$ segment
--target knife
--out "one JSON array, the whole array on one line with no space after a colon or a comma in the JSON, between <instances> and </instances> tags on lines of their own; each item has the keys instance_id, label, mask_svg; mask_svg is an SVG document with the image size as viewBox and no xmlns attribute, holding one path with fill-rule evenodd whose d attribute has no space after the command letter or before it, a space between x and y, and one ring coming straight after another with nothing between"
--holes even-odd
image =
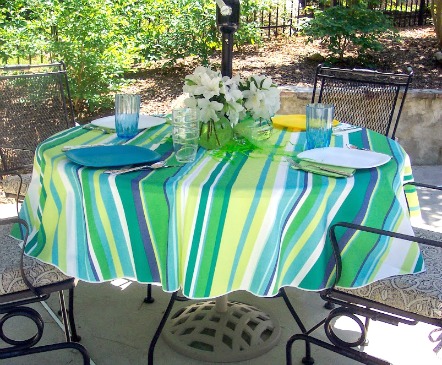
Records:
<instances>
[{"instance_id":1,"label":"knife","mask_svg":"<svg viewBox=\"0 0 442 365\"><path fill-rule=\"evenodd\" d=\"M82 126L82 129L93 130L97 130L108 134L117 132L115 130L115 129L107 127L92 125L94 124L87 124Z\"/></svg>"}]
</instances>

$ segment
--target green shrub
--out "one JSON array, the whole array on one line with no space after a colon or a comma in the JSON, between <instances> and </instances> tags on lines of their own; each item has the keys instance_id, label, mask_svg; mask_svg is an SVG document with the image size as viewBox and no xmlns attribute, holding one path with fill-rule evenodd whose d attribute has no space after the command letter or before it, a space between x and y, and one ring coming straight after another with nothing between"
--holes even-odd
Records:
<instances>
[{"instance_id":1,"label":"green shrub","mask_svg":"<svg viewBox=\"0 0 442 365\"><path fill-rule=\"evenodd\" d=\"M189 56L195 56L200 59L203 63L207 63L208 58L219 43L215 21L215 2L209 2L205 0L166 0L164 1L154 2L150 5L148 16L142 19L139 40L139 44L143 49L142 54L144 59L148 61L163 60L167 60L169 64L173 64L179 59Z\"/></svg>"},{"instance_id":2,"label":"green shrub","mask_svg":"<svg viewBox=\"0 0 442 365\"><path fill-rule=\"evenodd\" d=\"M336 6L328 8L323 11L317 11L314 18L303 28L302 33L308 37L308 42L312 42L315 40L320 40L327 46L329 53L329 57L343 60L345 54L350 48L354 48L358 57L364 56L368 50L382 50L382 45L379 41L379 37L393 35L393 27L391 22L382 12L369 9L359 3L350 7Z\"/></svg>"},{"instance_id":3,"label":"green shrub","mask_svg":"<svg viewBox=\"0 0 442 365\"><path fill-rule=\"evenodd\" d=\"M221 35L216 24L216 3L212 0L164 0L162 1L155 1L150 5L148 15L141 19L138 43L143 57L147 61L167 60L169 65L174 63L178 60L190 56L195 56L200 63L207 65L209 58L215 50L221 48ZM235 35L235 44L239 46L245 44L252 44L260 41L260 31L256 23L245 21L245 15L252 11L261 9L264 5L258 5L262 2L257 0L241 1L241 24Z\"/></svg>"},{"instance_id":4,"label":"green shrub","mask_svg":"<svg viewBox=\"0 0 442 365\"><path fill-rule=\"evenodd\" d=\"M76 111L95 111L102 106L106 107L113 102L109 96L112 92L117 91L124 82L124 72L130 69L136 55L133 44L133 39L121 31L126 25L115 9L102 6L101 1L79 0L63 0L55 10L56 17L53 22L57 27L57 36L51 44L50 50L58 58L64 60L68 69L68 74L71 80L71 90Z\"/></svg>"}]
</instances>

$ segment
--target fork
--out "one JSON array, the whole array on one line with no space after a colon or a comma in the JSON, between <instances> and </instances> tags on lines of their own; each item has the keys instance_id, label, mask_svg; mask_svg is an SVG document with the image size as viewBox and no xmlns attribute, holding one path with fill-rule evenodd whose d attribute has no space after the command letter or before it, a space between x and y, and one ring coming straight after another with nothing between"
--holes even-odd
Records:
<instances>
[{"instance_id":1,"label":"fork","mask_svg":"<svg viewBox=\"0 0 442 365\"><path fill-rule=\"evenodd\" d=\"M166 161L162 160L164 161L159 161L152 164L147 165L143 165L129 168L121 169L117 169L107 170L103 172L107 174L118 175L130 172L137 171L145 169L156 169L174 167L179 167L183 165L166 165Z\"/></svg>"},{"instance_id":2,"label":"fork","mask_svg":"<svg viewBox=\"0 0 442 365\"><path fill-rule=\"evenodd\" d=\"M351 149L355 149L365 151L370 151L370 149L359 147L355 145L351 144L347 144L347 146L346 144L347 148Z\"/></svg>"},{"instance_id":3,"label":"fork","mask_svg":"<svg viewBox=\"0 0 442 365\"><path fill-rule=\"evenodd\" d=\"M100 144L95 144L77 145L62 146L62 151L65 152L70 150L86 148L97 147L108 146L112 146L115 144L107 143L104 143Z\"/></svg>"},{"instance_id":4,"label":"fork","mask_svg":"<svg viewBox=\"0 0 442 365\"><path fill-rule=\"evenodd\" d=\"M304 167L311 167L316 168L320 170L329 172L333 173L347 177L351 177L352 173L345 171L342 170L325 167L314 164L308 164L304 166L301 165L290 158L286 158L287 162L293 167L299 169L304 170Z\"/></svg>"}]
</instances>

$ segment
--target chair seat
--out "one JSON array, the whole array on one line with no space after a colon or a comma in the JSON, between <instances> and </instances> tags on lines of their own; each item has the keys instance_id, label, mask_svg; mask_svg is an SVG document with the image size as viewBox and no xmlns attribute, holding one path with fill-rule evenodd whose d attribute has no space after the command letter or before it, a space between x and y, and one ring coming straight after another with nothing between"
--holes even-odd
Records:
<instances>
[{"instance_id":1,"label":"chair seat","mask_svg":"<svg viewBox=\"0 0 442 365\"><path fill-rule=\"evenodd\" d=\"M10 237L5 237L0 246L0 303L11 301L21 297L25 293L30 291L23 280L19 269L20 253L21 250L16 240ZM65 275L55 267L51 265L43 263L30 257L25 256L24 261L24 269L26 276L32 285L37 288L41 288L42 293L53 292L53 288L56 287L60 290L64 289L68 289L74 286L75 279ZM44 287L50 287L52 290L44 290Z\"/></svg>"},{"instance_id":2,"label":"chair seat","mask_svg":"<svg viewBox=\"0 0 442 365\"><path fill-rule=\"evenodd\" d=\"M442 319L442 270L442 248L421 244L420 246L425 263L426 271L421 273L415 274L394 276L386 279L381 280L360 288L354 289L347 289L339 288L338 291L354 295L395 308L432 318ZM442 233L434 232L418 228L414 228L416 236L435 240L442 241Z\"/></svg>"},{"instance_id":3,"label":"chair seat","mask_svg":"<svg viewBox=\"0 0 442 365\"><path fill-rule=\"evenodd\" d=\"M15 197L19 188L20 180L18 176L14 175L6 175L0 182L0 187L7 196L11 196ZM22 174L22 185L21 189L20 196L25 196L27 191L30 184L32 175L30 174Z\"/></svg>"}]
</instances>

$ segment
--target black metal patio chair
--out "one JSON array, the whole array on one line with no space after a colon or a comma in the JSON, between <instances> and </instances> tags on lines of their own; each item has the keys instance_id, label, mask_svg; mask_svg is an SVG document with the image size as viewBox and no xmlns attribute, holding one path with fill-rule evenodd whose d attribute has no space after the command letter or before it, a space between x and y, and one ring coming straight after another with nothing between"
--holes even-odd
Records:
<instances>
[{"instance_id":1,"label":"black metal patio chair","mask_svg":"<svg viewBox=\"0 0 442 365\"><path fill-rule=\"evenodd\" d=\"M394 139L407 93L413 74L412 68L408 68L408 73L386 73L363 69L346 69L326 67L321 64L317 66L311 103L335 104L335 119L354 125L371 129Z\"/></svg>"},{"instance_id":2,"label":"black metal patio chair","mask_svg":"<svg viewBox=\"0 0 442 365\"><path fill-rule=\"evenodd\" d=\"M49 64L33 65L17 65L0 67L0 188L7 196L15 199L18 213L19 209L19 203L23 201L30 182L34 155L37 145L49 137L63 130L73 127L75 123L75 116L72 103L66 68L63 62ZM144 300L147 303L153 303L152 286L148 283L147 294Z\"/></svg>"},{"instance_id":3,"label":"black metal patio chair","mask_svg":"<svg viewBox=\"0 0 442 365\"><path fill-rule=\"evenodd\" d=\"M356 289L345 289L334 287L320 292L321 298L336 306L327 317L309 330L305 330L291 337L287 343L286 350L286 363L292 365L291 349L294 342L298 340L306 341L306 355L302 361L305 365L314 363L310 350L311 343L365 364L380 365L390 364L389 362L370 355L356 348L366 345L369 320L377 320L390 324L396 325L400 323L412 325L422 322L442 328L442 233L434 232L419 228L414 228L416 237L349 223L341 222L330 227L329 234L334 252L336 273L335 286L345 268L342 264L339 239L344 231L363 231L378 237L385 236L400 238L407 241L418 242L425 262L426 271L416 274L393 276ZM346 316L356 322L360 329L360 336L354 341L344 340L337 335L333 327L333 320L342 316ZM330 342L325 342L311 334L322 326ZM435 186L419 183L409 183L424 188L442 191L442 186ZM359 317L365 318L364 323Z\"/></svg>"},{"instance_id":4,"label":"black metal patio chair","mask_svg":"<svg viewBox=\"0 0 442 365\"><path fill-rule=\"evenodd\" d=\"M4 173L0 183L0 187L8 197L16 198L17 208L19 202L23 200L30 180L35 149L39 143L58 132L74 126L74 115L65 65L61 62L51 64L8 66L0 67L0 172Z\"/></svg>"},{"instance_id":5,"label":"black metal patio chair","mask_svg":"<svg viewBox=\"0 0 442 365\"><path fill-rule=\"evenodd\" d=\"M67 276L53 266L24 255L28 234L28 227L25 221L18 218L0 219L0 226L18 224L24 237L22 248L19 247L18 242L4 234L0 238L0 359L6 359L38 353L67 349L74 349L81 353L84 364L90 364L90 359L87 350L80 344L76 342L80 339L76 332L73 303L73 289L76 284L76 279ZM44 328L44 321L37 310L27 305L47 300L51 294L58 292L66 341L44 345L37 345L42 337ZM20 318L22 322L13 322L17 332L17 323L22 323L27 319L34 323L37 331L33 336L23 339L17 339L13 333L8 333L8 326L4 324L13 317ZM63 291L69 289L69 302L67 311Z\"/></svg>"}]
</instances>

